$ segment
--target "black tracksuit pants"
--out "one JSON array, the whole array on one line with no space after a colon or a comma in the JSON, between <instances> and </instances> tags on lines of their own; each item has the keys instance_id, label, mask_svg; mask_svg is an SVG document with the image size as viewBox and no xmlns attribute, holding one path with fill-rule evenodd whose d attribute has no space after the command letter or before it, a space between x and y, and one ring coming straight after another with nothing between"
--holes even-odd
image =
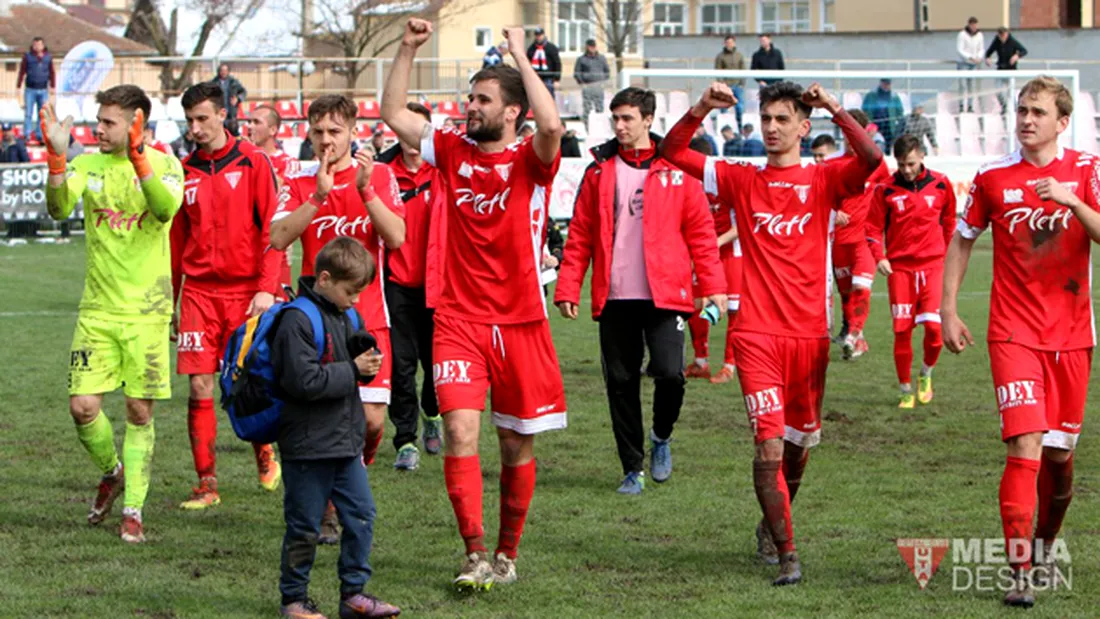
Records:
<instances>
[{"instance_id":1,"label":"black tracksuit pants","mask_svg":"<svg viewBox=\"0 0 1100 619\"><path fill-rule=\"evenodd\" d=\"M392 362L390 417L396 428L393 444L396 449L417 440L419 411L422 406L426 416L433 417L439 414L438 406L434 390L432 370L432 340L434 328L433 310L426 308L424 288L409 288L390 281L385 281L385 292L391 323L390 329ZM416 379L418 363L424 373L422 390L418 401Z\"/></svg>"}]
</instances>

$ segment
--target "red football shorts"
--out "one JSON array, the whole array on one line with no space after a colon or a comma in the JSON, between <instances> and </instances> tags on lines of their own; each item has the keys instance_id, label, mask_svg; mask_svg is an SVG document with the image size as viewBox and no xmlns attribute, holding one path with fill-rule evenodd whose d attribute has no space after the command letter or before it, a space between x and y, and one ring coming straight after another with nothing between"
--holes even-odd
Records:
<instances>
[{"instance_id":1,"label":"red football shorts","mask_svg":"<svg viewBox=\"0 0 1100 619\"><path fill-rule=\"evenodd\" d=\"M369 334L375 338L378 350L382 356L382 363L377 375L368 383L360 382L359 387L360 398L363 403L389 404L391 399L392 355L389 328L373 330L368 328Z\"/></svg>"},{"instance_id":2,"label":"red football shorts","mask_svg":"<svg viewBox=\"0 0 1100 619\"><path fill-rule=\"evenodd\" d=\"M806 449L820 443L820 417L829 358L829 340L825 338L798 338L739 331L734 334L734 349L737 355L739 379L756 444L778 437Z\"/></svg>"},{"instance_id":3,"label":"red football shorts","mask_svg":"<svg viewBox=\"0 0 1100 619\"><path fill-rule=\"evenodd\" d=\"M727 283L728 307L728 311L733 312L739 311L741 294L742 268L742 256L734 256L732 251L721 256Z\"/></svg>"},{"instance_id":4,"label":"red football shorts","mask_svg":"<svg viewBox=\"0 0 1100 619\"><path fill-rule=\"evenodd\" d=\"M833 244L832 261L838 287L856 286L871 289L876 266L872 255L866 241L857 243Z\"/></svg>"},{"instance_id":5,"label":"red football shorts","mask_svg":"<svg viewBox=\"0 0 1100 619\"><path fill-rule=\"evenodd\" d=\"M218 373L226 342L234 330L247 320L247 314L253 296L219 296L205 293L185 284L181 293L179 315L179 329L177 343L177 373L183 375L203 375Z\"/></svg>"},{"instance_id":6,"label":"red football shorts","mask_svg":"<svg viewBox=\"0 0 1100 619\"><path fill-rule=\"evenodd\" d=\"M436 314L433 344L433 378L440 411L445 414L458 409L484 410L487 393L491 390L491 410L494 425L523 434L533 434L567 427L565 395L560 368L551 337L549 322L545 320L520 324L499 326L469 322L450 316Z\"/></svg>"},{"instance_id":7,"label":"red football shorts","mask_svg":"<svg viewBox=\"0 0 1100 619\"><path fill-rule=\"evenodd\" d=\"M1043 446L1073 450L1079 436L1083 417L1091 368L1092 348L1064 351L1044 351L1006 342L989 342L991 368L1001 423L1002 440L1034 432L1044 432Z\"/></svg>"},{"instance_id":8,"label":"red football shorts","mask_svg":"<svg viewBox=\"0 0 1100 619\"><path fill-rule=\"evenodd\" d=\"M940 309L942 294L943 269L941 265L936 267L917 271L894 271L888 278L888 287L891 310L893 318L893 329L895 333L904 332L912 329L914 325L928 322L941 323Z\"/></svg>"}]
</instances>

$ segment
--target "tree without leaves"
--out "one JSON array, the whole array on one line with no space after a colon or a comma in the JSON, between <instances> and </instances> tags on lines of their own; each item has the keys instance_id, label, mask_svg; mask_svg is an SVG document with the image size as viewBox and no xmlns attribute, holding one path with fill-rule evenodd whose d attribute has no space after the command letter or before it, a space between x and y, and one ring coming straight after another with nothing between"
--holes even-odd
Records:
<instances>
[{"instance_id":1,"label":"tree without leaves","mask_svg":"<svg viewBox=\"0 0 1100 619\"><path fill-rule=\"evenodd\" d=\"M213 31L227 23L234 23L233 32L258 9L264 4L264 0L190 0L190 6L202 14L203 20L187 60L181 63L164 63L161 68L160 77L161 92L170 95L178 94L191 84L191 75L199 62L196 58L202 55ZM136 0L124 37L152 47L162 56L177 56L182 54L178 48L178 7L174 7L170 13L169 24L165 24L158 8L158 0Z\"/></svg>"},{"instance_id":2,"label":"tree without leaves","mask_svg":"<svg viewBox=\"0 0 1100 619\"><path fill-rule=\"evenodd\" d=\"M608 53L614 56L616 63L616 72L622 72L624 63L623 55L629 51L632 41L636 48L641 39L641 35L649 26L643 22L645 15L651 13L652 0L588 0L589 15L594 16L593 20L600 37L605 43Z\"/></svg>"}]
</instances>

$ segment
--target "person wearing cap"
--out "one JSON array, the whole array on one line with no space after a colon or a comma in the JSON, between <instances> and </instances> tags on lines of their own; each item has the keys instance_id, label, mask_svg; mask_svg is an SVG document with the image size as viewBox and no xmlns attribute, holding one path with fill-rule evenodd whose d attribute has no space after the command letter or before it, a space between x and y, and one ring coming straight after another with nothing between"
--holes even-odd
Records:
<instances>
[{"instance_id":1,"label":"person wearing cap","mask_svg":"<svg viewBox=\"0 0 1100 619\"><path fill-rule=\"evenodd\" d=\"M555 95L555 86L560 81L562 65L558 48L547 39L544 29L540 26L534 30L535 40L528 48L526 55L535 71L543 81L551 95Z\"/></svg>"},{"instance_id":2,"label":"person wearing cap","mask_svg":"<svg viewBox=\"0 0 1100 619\"><path fill-rule=\"evenodd\" d=\"M956 39L957 69L961 71L972 71L978 69L983 59L986 49L984 43L984 36L978 26L978 19L972 16L968 20L966 27L959 31ZM975 90L975 80L971 78L959 79L959 111L973 112L976 97Z\"/></svg>"},{"instance_id":3,"label":"person wearing cap","mask_svg":"<svg viewBox=\"0 0 1100 619\"><path fill-rule=\"evenodd\" d=\"M577 83L582 86L583 112L582 116L586 126L591 112L603 112L604 85L610 77L610 70L606 58L598 52L596 40L591 38L586 41L585 53L577 58L574 70L574 78Z\"/></svg>"},{"instance_id":4,"label":"person wearing cap","mask_svg":"<svg viewBox=\"0 0 1100 619\"><path fill-rule=\"evenodd\" d=\"M25 163L30 161L29 154L23 140L16 137L14 131L12 124L6 122L0 125L0 129L2 129L2 142L0 142L0 163Z\"/></svg>"},{"instance_id":5,"label":"person wearing cap","mask_svg":"<svg viewBox=\"0 0 1100 619\"><path fill-rule=\"evenodd\" d=\"M897 126L904 116L904 109L901 101L897 94L892 92L892 83L890 79L886 78L880 80L878 88L866 94L863 99L862 108L872 122L876 124L888 149L897 133Z\"/></svg>"},{"instance_id":6,"label":"person wearing cap","mask_svg":"<svg viewBox=\"0 0 1100 619\"><path fill-rule=\"evenodd\" d=\"M924 107L924 103L916 103L912 109L912 113L905 118L902 133L906 135L913 135L917 137L923 145L926 137L932 148L933 155L939 155L938 146L933 125L931 119L923 115Z\"/></svg>"}]
</instances>

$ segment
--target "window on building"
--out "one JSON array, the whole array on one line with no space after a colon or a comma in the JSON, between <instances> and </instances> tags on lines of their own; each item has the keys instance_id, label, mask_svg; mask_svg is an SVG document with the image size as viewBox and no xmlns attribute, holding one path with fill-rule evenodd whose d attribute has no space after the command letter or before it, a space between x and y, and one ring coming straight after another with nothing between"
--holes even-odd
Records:
<instances>
[{"instance_id":1,"label":"window on building","mask_svg":"<svg viewBox=\"0 0 1100 619\"><path fill-rule=\"evenodd\" d=\"M494 44L493 40L492 29L488 27L476 27L474 31L475 35L475 49L481 52L486 51L490 46Z\"/></svg>"},{"instance_id":2,"label":"window on building","mask_svg":"<svg viewBox=\"0 0 1100 619\"><path fill-rule=\"evenodd\" d=\"M822 32L836 32L836 0L823 0L822 9Z\"/></svg>"},{"instance_id":3,"label":"window on building","mask_svg":"<svg viewBox=\"0 0 1100 619\"><path fill-rule=\"evenodd\" d=\"M588 0L561 0L558 4L557 39L556 44L562 52L583 52L585 40L594 37L594 29L591 17L590 5Z\"/></svg>"},{"instance_id":4,"label":"window on building","mask_svg":"<svg viewBox=\"0 0 1100 619\"><path fill-rule=\"evenodd\" d=\"M746 6L742 3L725 2L727 3L709 3L702 6L700 25L700 32L705 35L712 34L725 34L747 32Z\"/></svg>"},{"instance_id":5,"label":"window on building","mask_svg":"<svg viewBox=\"0 0 1100 619\"><path fill-rule=\"evenodd\" d=\"M622 41L623 53L638 54L644 18L641 12L643 4L638 0L606 0L604 8L607 25L606 30L609 50L614 46L613 38Z\"/></svg>"},{"instance_id":6,"label":"window on building","mask_svg":"<svg viewBox=\"0 0 1100 619\"><path fill-rule=\"evenodd\" d=\"M780 33L795 32L809 32L811 28L810 11L810 0L777 1L773 0L760 0L759 13L760 32Z\"/></svg>"},{"instance_id":7,"label":"window on building","mask_svg":"<svg viewBox=\"0 0 1100 619\"><path fill-rule=\"evenodd\" d=\"M684 34L686 25L685 12L685 7L683 4L661 3L655 3L654 8L653 33L658 36L663 35L680 35Z\"/></svg>"}]
</instances>

